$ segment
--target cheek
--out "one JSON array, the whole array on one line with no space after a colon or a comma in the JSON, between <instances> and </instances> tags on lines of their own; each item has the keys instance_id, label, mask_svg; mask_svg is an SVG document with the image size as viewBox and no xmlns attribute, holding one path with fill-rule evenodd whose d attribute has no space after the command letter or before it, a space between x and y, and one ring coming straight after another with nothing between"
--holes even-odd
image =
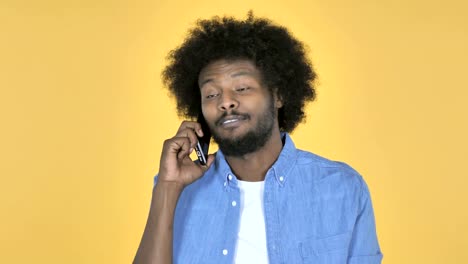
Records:
<instances>
[{"instance_id":1,"label":"cheek","mask_svg":"<svg viewBox=\"0 0 468 264\"><path fill-rule=\"evenodd\" d=\"M215 107L213 107L213 105L209 103L202 103L202 112L204 117L208 124L213 123L217 117L216 114L217 112Z\"/></svg>"},{"instance_id":2,"label":"cheek","mask_svg":"<svg viewBox=\"0 0 468 264\"><path fill-rule=\"evenodd\" d=\"M268 110L268 106L269 106L268 102L264 100L256 100L254 101L253 101L247 106L250 112L255 115L258 116L262 116L264 112Z\"/></svg>"}]
</instances>

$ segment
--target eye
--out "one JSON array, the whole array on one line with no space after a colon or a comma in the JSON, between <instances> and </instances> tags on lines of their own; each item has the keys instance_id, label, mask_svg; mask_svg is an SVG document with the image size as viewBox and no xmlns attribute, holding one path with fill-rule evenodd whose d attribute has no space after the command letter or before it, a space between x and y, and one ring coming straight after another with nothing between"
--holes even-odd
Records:
<instances>
[{"instance_id":1,"label":"eye","mask_svg":"<svg viewBox=\"0 0 468 264\"><path fill-rule=\"evenodd\" d=\"M210 99L215 97L219 94L210 94L204 97L207 99Z\"/></svg>"},{"instance_id":2,"label":"eye","mask_svg":"<svg viewBox=\"0 0 468 264\"><path fill-rule=\"evenodd\" d=\"M241 88L237 88L236 91L241 92L242 92L246 91L250 89L250 87L239 87Z\"/></svg>"}]
</instances>

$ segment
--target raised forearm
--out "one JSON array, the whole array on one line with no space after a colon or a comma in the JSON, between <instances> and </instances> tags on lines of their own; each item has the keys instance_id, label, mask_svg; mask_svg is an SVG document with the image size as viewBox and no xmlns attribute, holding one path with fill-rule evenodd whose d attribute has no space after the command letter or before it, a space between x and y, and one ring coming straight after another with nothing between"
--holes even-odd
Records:
<instances>
[{"instance_id":1,"label":"raised forearm","mask_svg":"<svg viewBox=\"0 0 468 264\"><path fill-rule=\"evenodd\" d=\"M172 264L173 223L175 207L176 207L178 199L183 188L180 184L172 182L158 182L153 190L151 206L149 215L141 242L133 263L138 264L147 264L151 263L164 264Z\"/></svg>"},{"instance_id":2,"label":"raised forearm","mask_svg":"<svg viewBox=\"0 0 468 264\"><path fill-rule=\"evenodd\" d=\"M194 162L190 158L190 154L194 149L199 137L203 136L200 124L192 121L183 121L177 133L174 137L164 141L161 157L158 178L156 186L154 187L150 211L143 236L133 263L138 264L172 264L173 245L173 230L174 214L178 199L184 187L192 183L201 177L214 161L214 155L209 155L206 166L203 166Z\"/></svg>"}]
</instances>

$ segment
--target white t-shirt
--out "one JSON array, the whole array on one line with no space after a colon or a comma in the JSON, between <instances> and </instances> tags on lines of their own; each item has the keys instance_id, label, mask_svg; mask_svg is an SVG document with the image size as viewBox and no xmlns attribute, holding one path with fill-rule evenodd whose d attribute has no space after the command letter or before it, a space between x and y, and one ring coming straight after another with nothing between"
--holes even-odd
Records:
<instances>
[{"instance_id":1,"label":"white t-shirt","mask_svg":"<svg viewBox=\"0 0 468 264\"><path fill-rule=\"evenodd\" d=\"M240 204L240 221L239 232L237 238L237 243L234 261L235 264L246 264L250 263L261 264L268 264L268 256L266 240L266 236L263 203L264 181L258 182L254 182L238 181L238 186L240 190L240 195L241 199Z\"/></svg>"}]
</instances>

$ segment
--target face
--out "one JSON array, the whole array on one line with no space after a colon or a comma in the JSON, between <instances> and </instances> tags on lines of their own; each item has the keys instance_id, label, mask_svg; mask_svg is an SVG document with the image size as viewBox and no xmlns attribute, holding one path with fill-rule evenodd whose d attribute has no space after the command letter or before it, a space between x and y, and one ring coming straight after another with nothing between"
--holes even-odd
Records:
<instances>
[{"instance_id":1,"label":"face","mask_svg":"<svg viewBox=\"0 0 468 264\"><path fill-rule=\"evenodd\" d=\"M283 105L263 84L261 74L252 62L245 60L228 61L220 60L211 63L203 68L199 76L199 85L201 93L202 108L203 114L215 141L226 156L242 156L256 151L265 145L275 129L279 131L277 116L277 109Z\"/></svg>"}]
</instances>

